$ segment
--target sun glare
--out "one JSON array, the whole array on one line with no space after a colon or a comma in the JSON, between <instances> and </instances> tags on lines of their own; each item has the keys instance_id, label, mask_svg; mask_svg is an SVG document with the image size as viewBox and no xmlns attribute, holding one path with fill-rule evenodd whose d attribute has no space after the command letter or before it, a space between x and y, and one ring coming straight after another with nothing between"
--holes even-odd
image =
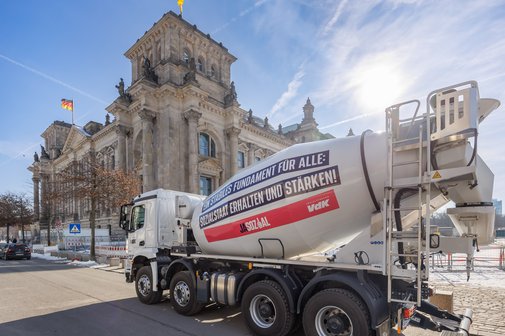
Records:
<instances>
[{"instance_id":1,"label":"sun glare","mask_svg":"<svg viewBox=\"0 0 505 336\"><path fill-rule=\"evenodd\" d=\"M403 93L407 85L398 66L388 60L381 59L371 62L364 62L359 65L353 75L355 76L353 83L356 91L355 96L357 100L358 106L364 109L363 113L376 113L384 111L385 108L396 103Z\"/></svg>"}]
</instances>

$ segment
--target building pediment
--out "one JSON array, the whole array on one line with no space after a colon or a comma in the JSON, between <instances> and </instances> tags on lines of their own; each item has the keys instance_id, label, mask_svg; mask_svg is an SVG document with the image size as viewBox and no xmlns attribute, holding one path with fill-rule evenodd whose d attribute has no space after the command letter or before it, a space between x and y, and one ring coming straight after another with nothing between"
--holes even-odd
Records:
<instances>
[{"instance_id":1,"label":"building pediment","mask_svg":"<svg viewBox=\"0 0 505 336\"><path fill-rule=\"evenodd\" d=\"M71 150L76 148L83 142L91 138L91 135L86 133L86 131L80 127L75 125L73 125L66 140L65 144L63 148L63 153L67 151L67 150Z\"/></svg>"},{"instance_id":2,"label":"building pediment","mask_svg":"<svg viewBox=\"0 0 505 336\"><path fill-rule=\"evenodd\" d=\"M201 172L208 173L214 175L219 173L224 170L223 169L218 159L214 158L206 158L199 162L198 167L199 171Z\"/></svg>"}]
</instances>

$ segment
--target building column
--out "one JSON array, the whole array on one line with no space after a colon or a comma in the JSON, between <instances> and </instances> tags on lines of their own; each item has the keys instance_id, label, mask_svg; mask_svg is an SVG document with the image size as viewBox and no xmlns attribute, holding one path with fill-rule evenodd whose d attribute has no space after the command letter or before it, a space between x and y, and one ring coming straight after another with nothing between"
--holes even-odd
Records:
<instances>
[{"instance_id":1,"label":"building column","mask_svg":"<svg viewBox=\"0 0 505 336\"><path fill-rule=\"evenodd\" d=\"M254 164L255 160L255 152L258 147L256 144L252 143L249 144L248 159L248 166Z\"/></svg>"},{"instance_id":2,"label":"building column","mask_svg":"<svg viewBox=\"0 0 505 336\"><path fill-rule=\"evenodd\" d=\"M199 194L199 185L198 162L198 137L197 133L198 121L202 115L200 112L191 109L185 112L184 116L188 122L188 143L189 159L188 166L189 188L189 193Z\"/></svg>"},{"instance_id":3,"label":"building column","mask_svg":"<svg viewBox=\"0 0 505 336\"><path fill-rule=\"evenodd\" d=\"M237 168L238 143L238 135L239 135L241 131L239 128L233 126L227 129L226 128L226 133L229 138L230 144L230 171L229 169L230 174L229 177L235 175L238 169Z\"/></svg>"},{"instance_id":4,"label":"building column","mask_svg":"<svg viewBox=\"0 0 505 336\"><path fill-rule=\"evenodd\" d=\"M34 221L38 221L39 220L40 210L39 189L39 185L40 179L37 175L32 178L33 184L34 206Z\"/></svg>"},{"instance_id":5,"label":"building column","mask_svg":"<svg viewBox=\"0 0 505 336\"><path fill-rule=\"evenodd\" d=\"M49 206L48 193L48 189L49 177L45 174L41 174L41 178L40 176L41 182L41 210L39 216L39 220L42 222L47 223L49 219Z\"/></svg>"},{"instance_id":6,"label":"building column","mask_svg":"<svg viewBox=\"0 0 505 336\"><path fill-rule=\"evenodd\" d=\"M153 130L155 114L153 112L143 109L145 110L140 111L139 115L142 121L142 148L143 178L143 190L144 192L152 190L154 187L153 155Z\"/></svg>"},{"instance_id":7,"label":"building column","mask_svg":"<svg viewBox=\"0 0 505 336\"><path fill-rule=\"evenodd\" d=\"M118 137L117 158L118 166L121 170L126 171L126 129L123 125L118 125L116 129L116 133Z\"/></svg>"}]
</instances>

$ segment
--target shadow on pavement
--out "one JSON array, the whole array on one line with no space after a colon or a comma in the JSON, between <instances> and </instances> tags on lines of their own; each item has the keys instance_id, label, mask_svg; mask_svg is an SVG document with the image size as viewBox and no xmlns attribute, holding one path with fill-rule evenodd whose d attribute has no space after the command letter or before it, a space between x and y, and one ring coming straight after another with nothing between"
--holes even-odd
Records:
<instances>
[{"instance_id":1,"label":"shadow on pavement","mask_svg":"<svg viewBox=\"0 0 505 336\"><path fill-rule=\"evenodd\" d=\"M168 300L156 305L147 306L141 303L135 298L100 303L22 319L0 324L0 335L24 335L45 335L62 336L73 335L77 336L102 335L133 335L137 336L141 335L186 336L190 335L199 336L217 335L221 336L234 335L251 335L245 325L238 308L210 306L196 316L188 317L179 315L173 311Z\"/></svg>"}]
</instances>

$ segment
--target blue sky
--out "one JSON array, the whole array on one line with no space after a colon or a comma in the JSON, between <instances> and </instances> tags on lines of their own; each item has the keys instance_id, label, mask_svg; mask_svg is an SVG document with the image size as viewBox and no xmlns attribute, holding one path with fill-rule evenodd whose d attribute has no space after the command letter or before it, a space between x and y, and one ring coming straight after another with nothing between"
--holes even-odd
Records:
<instances>
[{"instance_id":1,"label":"blue sky","mask_svg":"<svg viewBox=\"0 0 505 336\"><path fill-rule=\"evenodd\" d=\"M232 78L235 82L240 104L246 111L250 108L260 117L268 116L271 123L286 125L301 121L304 102L309 96L315 107L315 117L321 129L338 137L346 135L350 127L357 134L367 129L384 130L384 108L398 102L417 98L423 101L431 90L472 79L479 81L481 97L497 98L505 103L505 1L441 1L391 0L387 1L283 0L185 0L184 18L225 45L238 59L232 67ZM71 113L60 108L60 98L74 99L76 123L81 125L90 120L105 121L105 109L118 95L114 86L122 76L128 86L131 79L131 67L123 53L168 10L178 12L177 0L94 0L78 1L56 0L2 0L0 4L0 91L2 95L0 102L0 192L9 191L32 193L31 175L26 169L32 162L34 153L42 142L40 135L53 120L71 121ZM487 118L480 126L479 152L495 174L495 196L505 200L505 121L502 106Z\"/></svg>"}]
</instances>

